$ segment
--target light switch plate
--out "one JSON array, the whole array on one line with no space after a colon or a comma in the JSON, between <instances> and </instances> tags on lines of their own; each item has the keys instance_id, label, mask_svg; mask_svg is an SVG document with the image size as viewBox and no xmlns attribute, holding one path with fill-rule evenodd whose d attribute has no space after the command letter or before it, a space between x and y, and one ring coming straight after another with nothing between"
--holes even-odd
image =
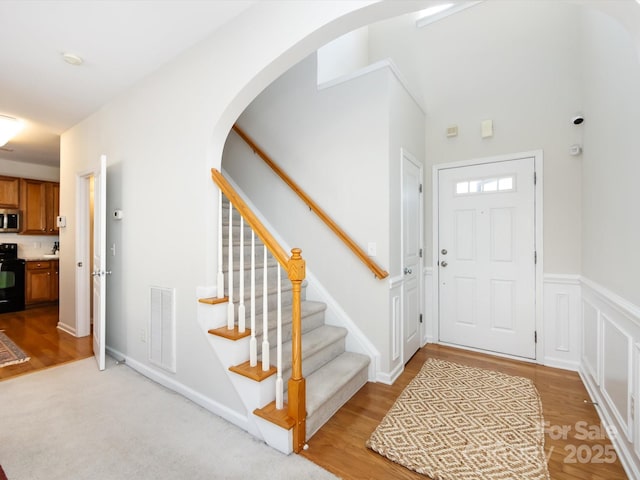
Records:
<instances>
[{"instance_id":1,"label":"light switch plate","mask_svg":"<svg viewBox=\"0 0 640 480\"><path fill-rule=\"evenodd\" d=\"M486 138L494 136L493 135L493 124L492 120L483 120L481 123L481 132L482 138Z\"/></svg>"}]
</instances>

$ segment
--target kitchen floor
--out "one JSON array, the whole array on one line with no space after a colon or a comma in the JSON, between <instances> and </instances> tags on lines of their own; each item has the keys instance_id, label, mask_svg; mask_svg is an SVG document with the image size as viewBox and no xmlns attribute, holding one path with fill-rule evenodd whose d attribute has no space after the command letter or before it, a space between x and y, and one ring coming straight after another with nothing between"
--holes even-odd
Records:
<instances>
[{"instance_id":1,"label":"kitchen floor","mask_svg":"<svg viewBox=\"0 0 640 480\"><path fill-rule=\"evenodd\" d=\"M0 381L19 375L30 373L46 368L92 356L92 336L77 338L56 328L59 317L57 304L26 309L23 311L0 314L0 331L4 331L7 336L31 358L28 362L0 368Z\"/></svg>"}]
</instances>

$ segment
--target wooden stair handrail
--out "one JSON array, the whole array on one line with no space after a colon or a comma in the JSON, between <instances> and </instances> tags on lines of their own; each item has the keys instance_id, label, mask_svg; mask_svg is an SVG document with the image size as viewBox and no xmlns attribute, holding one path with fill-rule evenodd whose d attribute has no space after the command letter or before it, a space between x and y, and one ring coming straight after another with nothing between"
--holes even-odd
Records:
<instances>
[{"instance_id":1,"label":"wooden stair handrail","mask_svg":"<svg viewBox=\"0 0 640 480\"><path fill-rule=\"evenodd\" d=\"M297 454L302 450L306 442L306 381L302 374L301 287L306 275L306 265L299 248L293 248L290 257L264 226L233 188L217 169L211 168L211 174L214 182L229 200L232 205L249 225L280 265L287 271L288 277L292 284L292 368L291 377L288 382L287 422L293 425L293 449ZM282 412L279 417L286 416Z\"/></svg>"},{"instance_id":2,"label":"wooden stair handrail","mask_svg":"<svg viewBox=\"0 0 640 480\"><path fill-rule=\"evenodd\" d=\"M286 252L273 237L233 188L217 169L213 168L211 170L213 180L252 229L273 255L283 268L288 270L289 260L289 256Z\"/></svg>"},{"instance_id":3,"label":"wooden stair handrail","mask_svg":"<svg viewBox=\"0 0 640 480\"><path fill-rule=\"evenodd\" d=\"M347 233L330 218L328 214L309 197L294 180L293 180L237 125L234 124L233 129L251 148L302 200L346 245L374 274L379 279L385 279L389 274L368 257L365 251L355 243Z\"/></svg>"}]
</instances>

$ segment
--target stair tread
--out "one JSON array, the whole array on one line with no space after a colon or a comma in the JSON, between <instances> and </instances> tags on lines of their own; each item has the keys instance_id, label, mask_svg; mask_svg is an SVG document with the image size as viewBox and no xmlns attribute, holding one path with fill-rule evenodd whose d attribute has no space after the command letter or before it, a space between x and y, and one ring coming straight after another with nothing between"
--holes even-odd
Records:
<instances>
[{"instance_id":1,"label":"stair tread","mask_svg":"<svg viewBox=\"0 0 640 480\"><path fill-rule=\"evenodd\" d=\"M370 360L368 356L352 352L345 352L314 372L306 378L307 392L306 396L307 402L307 416L310 417L321 406L346 384L362 369L368 367Z\"/></svg>"}]
</instances>

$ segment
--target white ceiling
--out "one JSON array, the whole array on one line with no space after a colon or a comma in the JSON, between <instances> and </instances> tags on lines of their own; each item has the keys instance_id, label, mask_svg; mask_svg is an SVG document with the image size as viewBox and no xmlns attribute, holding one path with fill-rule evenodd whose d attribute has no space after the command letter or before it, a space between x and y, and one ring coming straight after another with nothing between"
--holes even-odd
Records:
<instances>
[{"instance_id":1,"label":"white ceiling","mask_svg":"<svg viewBox=\"0 0 640 480\"><path fill-rule=\"evenodd\" d=\"M86 117L133 84L185 50L207 37L214 30L252 5L256 1L230 0L0 0L0 113L22 119L26 125L22 132L4 147L12 151L0 150L0 159L15 160L57 166L59 162L59 135ZM85 59L83 66L73 66L63 62L62 52L71 52Z\"/></svg>"}]
</instances>

